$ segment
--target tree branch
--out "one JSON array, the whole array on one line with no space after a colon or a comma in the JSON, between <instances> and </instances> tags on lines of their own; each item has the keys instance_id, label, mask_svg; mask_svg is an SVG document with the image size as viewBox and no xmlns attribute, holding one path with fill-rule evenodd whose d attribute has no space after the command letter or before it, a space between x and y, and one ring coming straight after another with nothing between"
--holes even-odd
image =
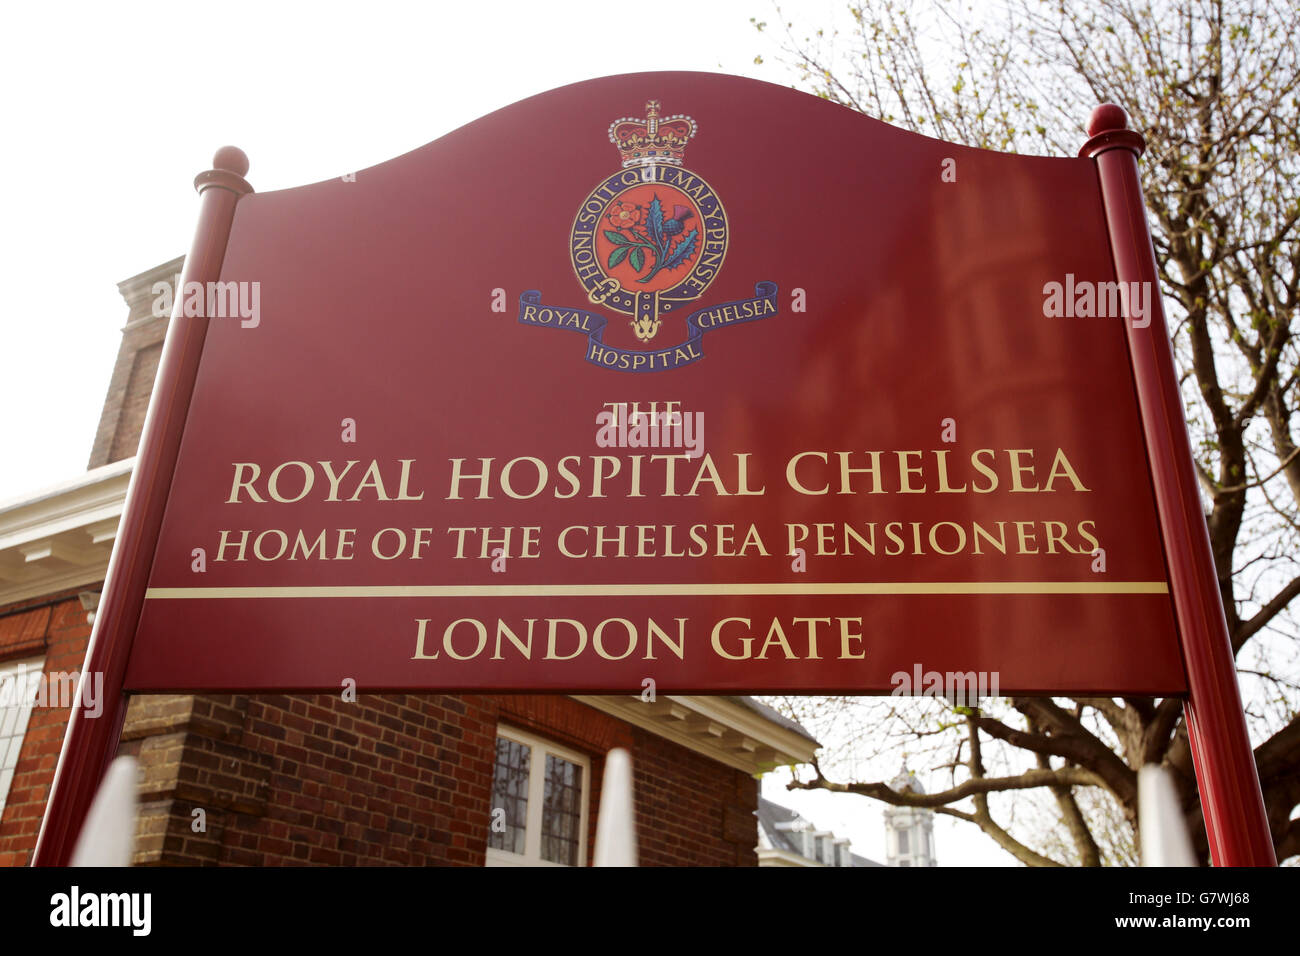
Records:
<instances>
[{"instance_id":1,"label":"tree branch","mask_svg":"<svg viewBox=\"0 0 1300 956\"><path fill-rule=\"evenodd\" d=\"M811 781L792 780L786 787L790 790L800 789L809 790L825 789L832 792L853 793L873 798L894 806L937 808L978 794L1027 789L1052 785L1079 786L1106 786L1096 774L1082 768L1067 768L1047 771L1030 769L1016 776L970 779L952 788L932 794L894 791L884 782L864 783L856 782L844 783L832 781L824 777L814 763L818 777Z\"/></svg>"}]
</instances>

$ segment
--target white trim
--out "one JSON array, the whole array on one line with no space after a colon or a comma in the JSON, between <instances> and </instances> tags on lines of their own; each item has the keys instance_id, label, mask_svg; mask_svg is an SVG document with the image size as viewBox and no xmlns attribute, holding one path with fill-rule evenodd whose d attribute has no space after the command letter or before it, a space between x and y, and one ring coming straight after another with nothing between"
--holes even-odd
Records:
<instances>
[{"instance_id":1,"label":"white trim","mask_svg":"<svg viewBox=\"0 0 1300 956\"><path fill-rule=\"evenodd\" d=\"M104 580L135 459L127 459L92 470L77 477L0 504L0 606Z\"/></svg>"},{"instance_id":2,"label":"white trim","mask_svg":"<svg viewBox=\"0 0 1300 956\"><path fill-rule=\"evenodd\" d=\"M591 785L591 761L587 756L555 743L548 739L502 724L497 724L495 737L502 737L530 747L529 768L528 806L525 824L525 846L523 854L487 847L485 866L526 866L559 867L568 865L541 859L541 831L545 777L545 755L550 754L578 765L582 770L582 780L577 844L578 856L577 866L586 867Z\"/></svg>"},{"instance_id":3,"label":"white trim","mask_svg":"<svg viewBox=\"0 0 1300 956\"><path fill-rule=\"evenodd\" d=\"M22 495L0 501L0 535L23 526L23 517L30 521L48 521L53 516L66 513L74 513L82 504L77 493L83 494L79 497L112 494L104 487L114 479L129 475L135 463L134 457L114 462Z\"/></svg>"},{"instance_id":4,"label":"white trim","mask_svg":"<svg viewBox=\"0 0 1300 956\"><path fill-rule=\"evenodd\" d=\"M824 868L825 864L820 863L815 860L781 849L760 847L756 850L760 867L819 867Z\"/></svg>"},{"instance_id":5,"label":"white trim","mask_svg":"<svg viewBox=\"0 0 1300 956\"><path fill-rule=\"evenodd\" d=\"M779 766L811 763L819 744L783 726L740 704L723 697L661 695L653 702L643 701L639 695L613 696L571 695L573 699L734 768L753 774L768 772Z\"/></svg>"}]
</instances>

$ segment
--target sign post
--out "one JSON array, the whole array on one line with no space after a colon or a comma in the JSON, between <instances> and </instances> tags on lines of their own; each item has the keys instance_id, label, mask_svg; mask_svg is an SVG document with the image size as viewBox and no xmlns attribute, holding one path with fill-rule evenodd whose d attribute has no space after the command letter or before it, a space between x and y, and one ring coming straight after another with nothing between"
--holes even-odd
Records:
<instances>
[{"instance_id":1,"label":"sign post","mask_svg":"<svg viewBox=\"0 0 1300 956\"><path fill-rule=\"evenodd\" d=\"M104 709L97 717L87 717L84 702L73 707L33 859L33 866L63 866L69 863L82 825L118 745L127 705L124 678L142 606L208 326L207 316L184 316L182 291L195 282L205 287L219 277L237 201L253 190L243 177L248 171L248 158L236 147L223 147L214 155L213 168L196 176L195 187L201 197L197 230L174 299L174 306L87 652L83 674L103 673Z\"/></svg>"},{"instance_id":2,"label":"sign post","mask_svg":"<svg viewBox=\"0 0 1300 956\"><path fill-rule=\"evenodd\" d=\"M1145 146L1142 136L1129 128L1126 112L1112 103L1094 109L1088 128L1090 138L1079 155L1096 161L1118 282L1151 289L1148 322L1125 322L1179 633L1189 687L1184 709L1212 862L1224 866L1274 866L1276 860L1247 729L1216 571L1198 490L1168 329L1159 293L1159 277L1146 219L1137 161Z\"/></svg>"}]
</instances>

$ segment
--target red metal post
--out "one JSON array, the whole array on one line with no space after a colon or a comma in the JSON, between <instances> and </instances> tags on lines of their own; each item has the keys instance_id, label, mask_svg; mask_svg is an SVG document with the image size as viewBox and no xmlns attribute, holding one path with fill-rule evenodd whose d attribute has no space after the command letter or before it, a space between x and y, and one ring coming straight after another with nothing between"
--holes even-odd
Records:
<instances>
[{"instance_id":1,"label":"red metal post","mask_svg":"<svg viewBox=\"0 0 1300 956\"><path fill-rule=\"evenodd\" d=\"M212 169L200 174L194 182L201 198L196 235L184 265L180 288L175 290L173 310L83 670L84 673L103 673L104 709L98 717L87 717L82 704L73 708L33 859L36 866L67 866L83 822L108 765L117 751L127 703L122 687L131 646L139 618L208 325L208 317L184 316L182 307L188 283L218 281L238 200L253 189L243 178L248 169L248 158L236 147L224 147L215 153Z\"/></svg>"},{"instance_id":2,"label":"red metal post","mask_svg":"<svg viewBox=\"0 0 1300 956\"><path fill-rule=\"evenodd\" d=\"M1147 453L1149 458L1180 641L1189 684L1189 698L1184 709L1212 860L1218 866L1276 866L1276 859L1242 707L1235 666L1190 447L1141 190L1137 159L1146 146L1140 134L1129 129L1126 111L1112 103L1095 108L1087 126L1090 138L1079 154L1096 162L1117 279L1121 283L1148 283L1150 312L1137 320L1127 308L1126 327Z\"/></svg>"}]
</instances>

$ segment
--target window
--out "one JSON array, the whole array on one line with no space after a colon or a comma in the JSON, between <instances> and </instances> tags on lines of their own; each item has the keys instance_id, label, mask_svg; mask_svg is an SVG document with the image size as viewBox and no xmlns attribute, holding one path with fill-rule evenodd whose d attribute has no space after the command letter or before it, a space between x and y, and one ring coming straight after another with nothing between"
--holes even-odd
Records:
<instances>
[{"instance_id":1,"label":"window","mask_svg":"<svg viewBox=\"0 0 1300 956\"><path fill-rule=\"evenodd\" d=\"M588 758L529 734L499 726L497 737L486 865L558 865L583 866L586 862L587 809L590 769Z\"/></svg>"},{"instance_id":2,"label":"window","mask_svg":"<svg viewBox=\"0 0 1300 956\"><path fill-rule=\"evenodd\" d=\"M0 666L0 815L3 812L18 760L29 718L35 702L38 687L42 678L44 661L39 658Z\"/></svg>"},{"instance_id":3,"label":"window","mask_svg":"<svg viewBox=\"0 0 1300 956\"><path fill-rule=\"evenodd\" d=\"M898 833L898 851L901 856L909 853L909 832L901 829Z\"/></svg>"}]
</instances>

